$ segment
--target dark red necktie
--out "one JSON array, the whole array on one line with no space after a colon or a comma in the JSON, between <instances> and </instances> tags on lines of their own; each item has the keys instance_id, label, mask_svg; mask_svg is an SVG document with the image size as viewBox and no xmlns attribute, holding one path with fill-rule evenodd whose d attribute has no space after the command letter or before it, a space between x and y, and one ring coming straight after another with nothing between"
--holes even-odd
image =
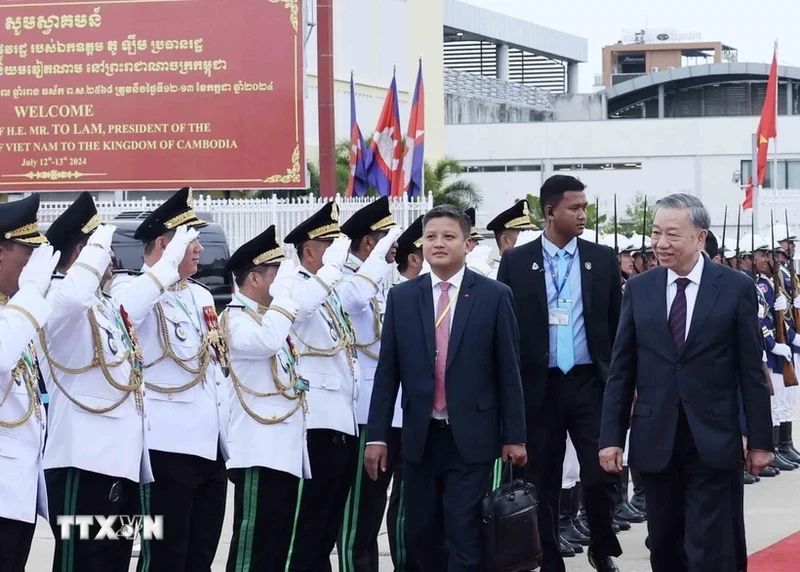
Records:
<instances>
[{"instance_id":1,"label":"dark red necktie","mask_svg":"<svg viewBox=\"0 0 800 572\"><path fill-rule=\"evenodd\" d=\"M675 281L677 288L677 292L672 304L669 315L669 325L676 350L680 350L685 343L686 331L687 303L685 291L690 281L688 278L679 278Z\"/></svg>"}]
</instances>

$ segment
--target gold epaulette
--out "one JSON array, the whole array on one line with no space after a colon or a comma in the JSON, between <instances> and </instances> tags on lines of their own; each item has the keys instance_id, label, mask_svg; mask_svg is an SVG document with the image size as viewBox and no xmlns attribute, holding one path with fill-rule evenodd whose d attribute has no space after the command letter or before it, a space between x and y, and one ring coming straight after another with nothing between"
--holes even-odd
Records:
<instances>
[{"instance_id":1,"label":"gold epaulette","mask_svg":"<svg viewBox=\"0 0 800 572\"><path fill-rule=\"evenodd\" d=\"M359 269L359 266L352 262L346 262L344 265L345 268L347 268L355 273L357 273Z\"/></svg>"}]
</instances>

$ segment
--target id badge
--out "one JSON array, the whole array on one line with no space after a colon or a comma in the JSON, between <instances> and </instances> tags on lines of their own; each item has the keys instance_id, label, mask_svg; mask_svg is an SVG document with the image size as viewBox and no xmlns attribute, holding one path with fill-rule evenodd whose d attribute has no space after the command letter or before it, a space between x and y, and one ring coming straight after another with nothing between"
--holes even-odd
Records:
<instances>
[{"instance_id":1,"label":"id badge","mask_svg":"<svg viewBox=\"0 0 800 572\"><path fill-rule=\"evenodd\" d=\"M548 313L549 317L549 326L570 326L570 304L566 301L559 300L557 303L559 307L550 309Z\"/></svg>"}]
</instances>

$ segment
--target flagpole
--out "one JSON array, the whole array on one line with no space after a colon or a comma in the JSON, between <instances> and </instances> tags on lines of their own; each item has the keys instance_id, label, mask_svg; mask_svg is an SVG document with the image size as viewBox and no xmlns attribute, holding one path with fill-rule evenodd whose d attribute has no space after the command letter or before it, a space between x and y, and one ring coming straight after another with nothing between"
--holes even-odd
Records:
<instances>
[{"instance_id":1,"label":"flagpole","mask_svg":"<svg viewBox=\"0 0 800 572\"><path fill-rule=\"evenodd\" d=\"M757 225L759 219L758 215L759 211L759 190L758 157L758 134L754 133L752 136L752 159L751 176L752 198L752 203L753 215Z\"/></svg>"},{"instance_id":2,"label":"flagpole","mask_svg":"<svg viewBox=\"0 0 800 572\"><path fill-rule=\"evenodd\" d=\"M778 174L778 159L777 136L777 122L779 111L778 112L779 92L779 86L778 75L776 72L775 99L775 136L773 140L774 151L773 156L773 182L772 186L773 190L777 190L779 185ZM776 39L774 46L774 58L777 66L778 58L777 59L778 52L778 40Z\"/></svg>"}]
</instances>

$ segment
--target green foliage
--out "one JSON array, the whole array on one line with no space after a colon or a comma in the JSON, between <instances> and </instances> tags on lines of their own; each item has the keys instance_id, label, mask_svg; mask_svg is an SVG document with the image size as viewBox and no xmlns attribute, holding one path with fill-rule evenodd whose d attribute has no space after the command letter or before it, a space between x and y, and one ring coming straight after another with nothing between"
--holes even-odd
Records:
<instances>
[{"instance_id":1,"label":"green foliage","mask_svg":"<svg viewBox=\"0 0 800 572\"><path fill-rule=\"evenodd\" d=\"M482 202L482 195L479 187L470 181L455 178L464 171L463 166L456 160L448 157L444 157L431 166L427 161L424 166L424 192L433 194L434 206L449 204L464 210L472 206L478 209Z\"/></svg>"},{"instance_id":2,"label":"green foliage","mask_svg":"<svg viewBox=\"0 0 800 572\"><path fill-rule=\"evenodd\" d=\"M653 223L653 206L655 202L655 197L647 197L642 193L637 193L632 203L625 207L625 213L624 218L626 222L624 230L626 235L629 236L634 233L650 237ZM645 197L647 201L646 209L647 207L646 220L645 217ZM642 226L644 220L644 233ZM620 224L620 229L622 232L623 228Z\"/></svg>"}]
</instances>

